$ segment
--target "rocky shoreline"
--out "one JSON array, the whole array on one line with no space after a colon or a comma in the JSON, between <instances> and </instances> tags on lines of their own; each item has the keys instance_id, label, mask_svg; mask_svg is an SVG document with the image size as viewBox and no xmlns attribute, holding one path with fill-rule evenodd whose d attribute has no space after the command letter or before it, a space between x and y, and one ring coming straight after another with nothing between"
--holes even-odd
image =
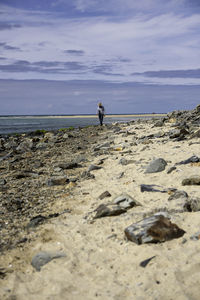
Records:
<instances>
[{"instance_id":1,"label":"rocky shoreline","mask_svg":"<svg viewBox=\"0 0 200 300\"><path fill-rule=\"evenodd\" d=\"M200 235L200 202L199 193L200 177L199 173L200 159L199 149L200 139L200 105L191 111L175 111L162 118L137 121L76 129L51 132L40 131L16 136L0 136L0 191L1 195L0 212L0 230L1 234L0 245L1 256L0 279L0 299L92 299L96 298L103 299L175 299L198 299L198 287L200 278L191 274L200 272L198 261L199 257L198 251ZM140 272L142 268L149 271L144 274ZM133 271L128 267L131 260ZM45 279L40 278L42 272ZM38 284L36 289L34 283Z\"/></svg>"}]
</instances>

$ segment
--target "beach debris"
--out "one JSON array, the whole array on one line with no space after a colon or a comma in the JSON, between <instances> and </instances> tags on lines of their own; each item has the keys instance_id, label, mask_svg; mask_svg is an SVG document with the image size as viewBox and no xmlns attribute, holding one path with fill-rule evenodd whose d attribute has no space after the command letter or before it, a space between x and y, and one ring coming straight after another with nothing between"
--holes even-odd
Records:
<instances>
[{"instance_id":1,"label":"beach debris","mask_svg":"<svg viewBox=\"0 0 200 300\"><path fill-rule=\"evenodd\" d=\"M169 218L167 218L162 215L157 214L155 215L144 219L127 227L125 230L125 234L128 239L129 240L139 245L144 243L161 242L167 241L172 239L181 237L184 235L185 231L181 229L175 224L170 222Z\"/></svg>"},{"instance_id":2,"label":"beach debris","mask_svg":"<svg viewBox=\"0 0 200 300\"><path fill-rule=\"evenodd\" d=\"M111 193L110 195L109 191L106 191L102 193L98 198L101 200L102 200L107 197L111 197Z\"/></svg>"},{"instance_id":3,"label":"beach debris","mask_svg":"<svg viewBox=\"0 0 200 300\"><path fill-rule=\"evenodd\" d=\"M200 176L196 175L192 176L188 178L185 178L182 182L182 184L183 186L188 185L200 185Z\"/></svg>"},{"instance_id":4,"label":"beach debris","mask_svg":"<svg viewBox=\"0 0 200 300\"><path fill-rule=\"evenodd\" d=\"M40 271L42 266L43 266L51 261L51 260L59 258L66 257L66 255L67 254L59 252L55 253L44 252L42 251L38 253L32 258L31 265L38 271Z\"/></svg>"},{"instance_id":5,"label":"beach debris","mask_svg":"<svg viewBox=\"0 0 200 300\"><path fill-rule=\"evenodd\" d=\"M145 268L152 259L156 257L157 256L153 256L149 258L141 262L140 261L140 266L144 268Z\"/></svg>"},{"instance_id":6,"label":"beach debris","mask_svg":"<svg viewBox=\"0 0 200 300\"><path fill-rule=\"evenodd\" d=\"M189 163L200 162L200 158L195 155L194 155L189 158L180 162L176 163L176 165L189 164Z\"/></svg>"},{"instance_id":7,"label":"beach debris","mask_svg":"<svg viewBox=\"0 0 200 300\"><path fill-rule=\"evenodd\" d=\"M145 173L151 173L160 172L164 170L167 164L167 163L163 158L160 158L156 159L151 162L150 163L147 167Z\"/></svg>"},{"instance_id":8,"label":"beach debris","mask_svg":"<svg viewBox=\"0 0 200 300\"><path fill-rule=\"evenodd\" d=\"M116 204L125 209L127 209L137 206L141 206L141 204L130 196L131 195L125 194L121 194L123 195L120 195L113 200L113 203Z\"/></svg>"}]
</instances>

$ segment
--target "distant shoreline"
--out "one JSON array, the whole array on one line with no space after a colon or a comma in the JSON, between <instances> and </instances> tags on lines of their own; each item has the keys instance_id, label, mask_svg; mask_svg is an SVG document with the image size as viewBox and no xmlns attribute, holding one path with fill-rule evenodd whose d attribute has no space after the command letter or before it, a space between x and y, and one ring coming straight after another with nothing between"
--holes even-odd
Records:
<instances>
[{"instance_id":1,"label":"distant shoreline","mask_svg":"<svg viewBox=\"0 0 200 300\"><path fill-rule=\"evenodd\" d=\"M0 118L95 118L98 116L96 115L1 115ZM113 118L124 117L124 118L129 117L156 117L165 116L168 114L166 113L154 113L156 114L150 113L146 113L142 114L108 114L104 116Z\"/></svg>"}]
</instances>

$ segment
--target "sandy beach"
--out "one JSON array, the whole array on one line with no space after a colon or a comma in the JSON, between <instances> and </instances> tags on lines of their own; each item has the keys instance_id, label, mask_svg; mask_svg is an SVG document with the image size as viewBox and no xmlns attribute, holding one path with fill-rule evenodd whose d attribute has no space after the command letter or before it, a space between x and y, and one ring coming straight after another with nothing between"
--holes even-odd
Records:
<instances>
[{"instance_id":1,"label":"sandy beach","mask_svg":"<svg viewBox=\"0 0 200 300\"><path fill-rule=\"evenodd\" d=\"M16 196L19 189L26 190L26 201L34 197L33 209L27 217L25 210L9 212L12 215L23 214L21 226L18 218L16 240L7 247L5 242L0 259L0 298L8 300L48 300L114 299L155 300L198 300L200 289L200 205L199 190L200 180L199 121L200 113L198 107L191 112L172 113L160 119L134 121L94 128L81 129L82 133L80 140L77 131L66 133L46 133L40 137L25 136L13 146L13 141L1 140L2 153L0 162L1 172L1 179L6 181L1 186L1 196L11 197L10 192ZM155 214L164 216L184 232L180 237L175 237L147 242L136 243L127 238L124 230L131 225L154 216ZM116 208L121 208L120 212L109 216L111 204L121 195L137 202L123 209L120 201ZM1 224L2 240L8 237L7 228L10 222L5 220ZM47 218L30 225L30 219L38 216ZM11 150L15 146L15 153L10 157L4 158ZM35 263L41 252L50 257L40 259ZM5 217L8 208L7 204L1 210ZM103 214L97 216L97 212L101 213L100 204L104 209ZM163 163L154 168L154 161ZM22 172L29 172L29 176L22 176ZM23 161L27 162L23 170Z\"/></svg>"}]
</instances>

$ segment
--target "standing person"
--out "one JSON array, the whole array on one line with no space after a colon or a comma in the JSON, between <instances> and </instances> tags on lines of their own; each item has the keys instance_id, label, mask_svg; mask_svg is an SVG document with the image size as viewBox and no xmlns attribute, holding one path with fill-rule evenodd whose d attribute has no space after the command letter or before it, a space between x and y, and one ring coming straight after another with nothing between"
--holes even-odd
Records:
<instances>
[{"instance_id":1,"label":"standing person","mask_svg":"<svg viewBox=\"0 0 200 300\"><path fill-rule=\"evenodd\" d=\"M104 107L101 102L99 104L98 102L98 107L97 112L99 119L101 127L103 124L103 119L105 114L105 110Z\"/></svg>"}]
</instances>

